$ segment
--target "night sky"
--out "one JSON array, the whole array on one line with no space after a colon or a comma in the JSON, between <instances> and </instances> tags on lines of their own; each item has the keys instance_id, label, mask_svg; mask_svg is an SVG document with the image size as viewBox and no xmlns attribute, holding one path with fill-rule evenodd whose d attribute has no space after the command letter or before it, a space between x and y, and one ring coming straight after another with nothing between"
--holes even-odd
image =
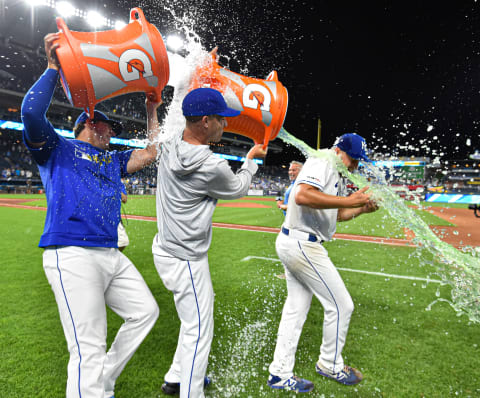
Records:
<instances>
[{"instance_id":1,"label":"night sky","mask_svg":"<svg viewBox=\"0 0 480 398\"><path fill-rule=\"evenodd\" d=\"M373 1L369 2L244 0L216 1L199 0L188 6L184 2L166 1L178 16L188 15L187 20L194 21L193 27L207 49L218 46L222 65L236 72L254 77L265 78L271 70L277 70L280 80L289 90L289 107L284 127L291 133L316 148L318 119L321 119L322 130L321 147L331 146L337 136L347 132L355 132L365 137L375 151L390 154L453 158L465 158L476 149L480 149L478 134L480 115L480 4L474 1L445 2L433 1ZM147 17L164 35L173 32L171 12L160 9L158 2L145 1L140 3Z\"/></svg>"},{"instance_id":2,"label":"night sky","mask_svg":"<svg viewBox=\"0 0 480 398\"><path fill-rule=\"evenodd\" d=\"M437 157L444 159L464 159L480 147L479 132L480 106L480 4L475 1L385 1L241 0L162 0L119 1L71 0L74 5L86 9L96 8L110 18L128 20L130 8L141 6L146 17L165 37L172 33L182 33L185 23L196 32L206 50L219 46L220 64L230 70L253 77L264 78L273 70L277 70L280 80L289 91L289 106L284 126L293 135L316 148L318 118L322 125L321 147L330 147L337 136L351 131L366 137L370 148L385 154ZM38 32L39 41L45 32ZM53 15L50 23L54 30Z\"/></svg>"}]
</instances>

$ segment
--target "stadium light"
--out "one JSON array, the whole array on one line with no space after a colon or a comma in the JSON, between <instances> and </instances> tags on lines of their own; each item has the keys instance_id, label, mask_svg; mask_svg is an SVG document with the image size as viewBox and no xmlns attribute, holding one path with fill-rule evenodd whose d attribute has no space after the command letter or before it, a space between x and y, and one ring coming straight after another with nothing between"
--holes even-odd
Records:
<instances>
[{"instance_id":1,"label":"stadium light","mask_svg":"<svg viewBox=\"0 0 480 398\"><path fill-rule=\"evenodd\" d=\"M114 26L116 30L120 30L121 29L127 25L124 21L120 20L118 20L116 21Z\"/></svg>"},{"instance_id":2,"label":"stadium light","mask_svg":"<svg viewBox=\"0 0 480 398\"><path fill-rule=\"evenodd\" d=\"M184 44L183 40L178 36L174 35L172 35L167 37L167 41L166 42L167 46L171 51L176 52L183 48Z\"/></svg>"},{"instance_id":3,"label":"stadium light","mask_svg":"<svg viewBox=\"0 0 480 398\"><path fill-rule=\"evenodd\" d=\"M47 5L47 1L45 0L26 0L26 3L33 7L39 6L42 5Z\"/></svg>"},{"instance_id":4,"label":"stadium light","mask_svg":"<svg viewBox=\"0 0 480 398\"><path fill-rule=\"evenodd\" d=\"M56 4L56 9L61 16L67 18L75 14L76 9L75 8L72 4L66 1L61 1Z\"/></svg>"},{"instance_id":5,"label":"stadium light","mask_svg":"<svg viewBox=\"0 0 480 398\"><path fill-rule=\"evenodd\" d=\"M98 12L94 10L90 10L92 11L88 11L86 18L88 24L94 28L103 27L106 23L106 21L104 17Z\"/></svg>"}]
</instances>

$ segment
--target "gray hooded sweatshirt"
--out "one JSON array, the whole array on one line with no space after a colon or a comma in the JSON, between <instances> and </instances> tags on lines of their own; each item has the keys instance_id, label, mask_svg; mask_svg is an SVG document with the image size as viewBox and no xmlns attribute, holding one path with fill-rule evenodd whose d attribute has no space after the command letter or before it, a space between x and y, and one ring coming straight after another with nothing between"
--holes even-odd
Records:
<instances>
[{"instance_id":1,"label":"gray hooded sweatshirt","mask_svg":"<svg viewBox=\"0 0 480 398\"><path fill-rule=\"evenodd\" d=\"M192 145L182 140L183 132L163 143L158 167L157 188L156 198L158 233L153 244L173 256L185 260L198 260L206 254L211 243L212 231L212 216L218 199L237 199L247 194L249 189L252 178L258 168L253 160L247 159L236 175L231 169L227 161L214 156L208 145Z\"/></svg>"}]
</instances>

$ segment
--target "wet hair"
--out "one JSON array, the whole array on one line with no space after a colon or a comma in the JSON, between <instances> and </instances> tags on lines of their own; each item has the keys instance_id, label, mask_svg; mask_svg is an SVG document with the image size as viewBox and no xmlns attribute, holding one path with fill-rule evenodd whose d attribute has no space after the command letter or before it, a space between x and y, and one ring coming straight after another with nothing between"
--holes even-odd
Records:
<instances>
[{"instance_id":1,"label":"wet hair","mask_svg":"<svg viewBox=\"0 0 480 398\"><path fill-rule=\"evenodd\" d=\"M217 115L205 115L201 116L185 116L187 122L192 123L196 123L203 119L204 116L206 116L211 119L214 118L218 120L219 120L224 117Z\"/></svg>"},{"instance_id":2,"label":"wet hair","mask_svg":"<svg viewBox=\"0 0 480 398\"><path fill-rule=\"evenodd\" d=\"M77 138L83 130L85 127L85 122L81 122L76 125L75 125L73 130L75 138Z\"/></svg>"},{"instance_id":3,"label":"wet hair","mask_svg":"<svg viewBox=\"0 0 480 398\"><path fill-rule=\"evenodd\" d=\"M196 123L200 121L205 116L185 116L185 117L187 121L187 122L192 123Z\"/></svg>"}]
</instances>

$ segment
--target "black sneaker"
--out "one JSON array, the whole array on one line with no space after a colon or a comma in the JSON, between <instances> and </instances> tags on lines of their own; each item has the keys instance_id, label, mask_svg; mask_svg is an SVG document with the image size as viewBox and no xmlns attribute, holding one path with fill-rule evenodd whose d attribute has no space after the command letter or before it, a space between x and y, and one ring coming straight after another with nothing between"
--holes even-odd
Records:
<instances>
[{"instance_id":1,"label":"black sneaker","mask_svg":"<svg viewBox=\"0 0 480 398\"><path fill-rule=\"evenodd\" d=\"M180 383L170 383L166 381L165 380L161 387L162 392L167 395L179 395L180 391ZM204 387L206 387L212 383L211 379L207 376L205 376L204 381Z\"/></svg>"}]
</instances>

